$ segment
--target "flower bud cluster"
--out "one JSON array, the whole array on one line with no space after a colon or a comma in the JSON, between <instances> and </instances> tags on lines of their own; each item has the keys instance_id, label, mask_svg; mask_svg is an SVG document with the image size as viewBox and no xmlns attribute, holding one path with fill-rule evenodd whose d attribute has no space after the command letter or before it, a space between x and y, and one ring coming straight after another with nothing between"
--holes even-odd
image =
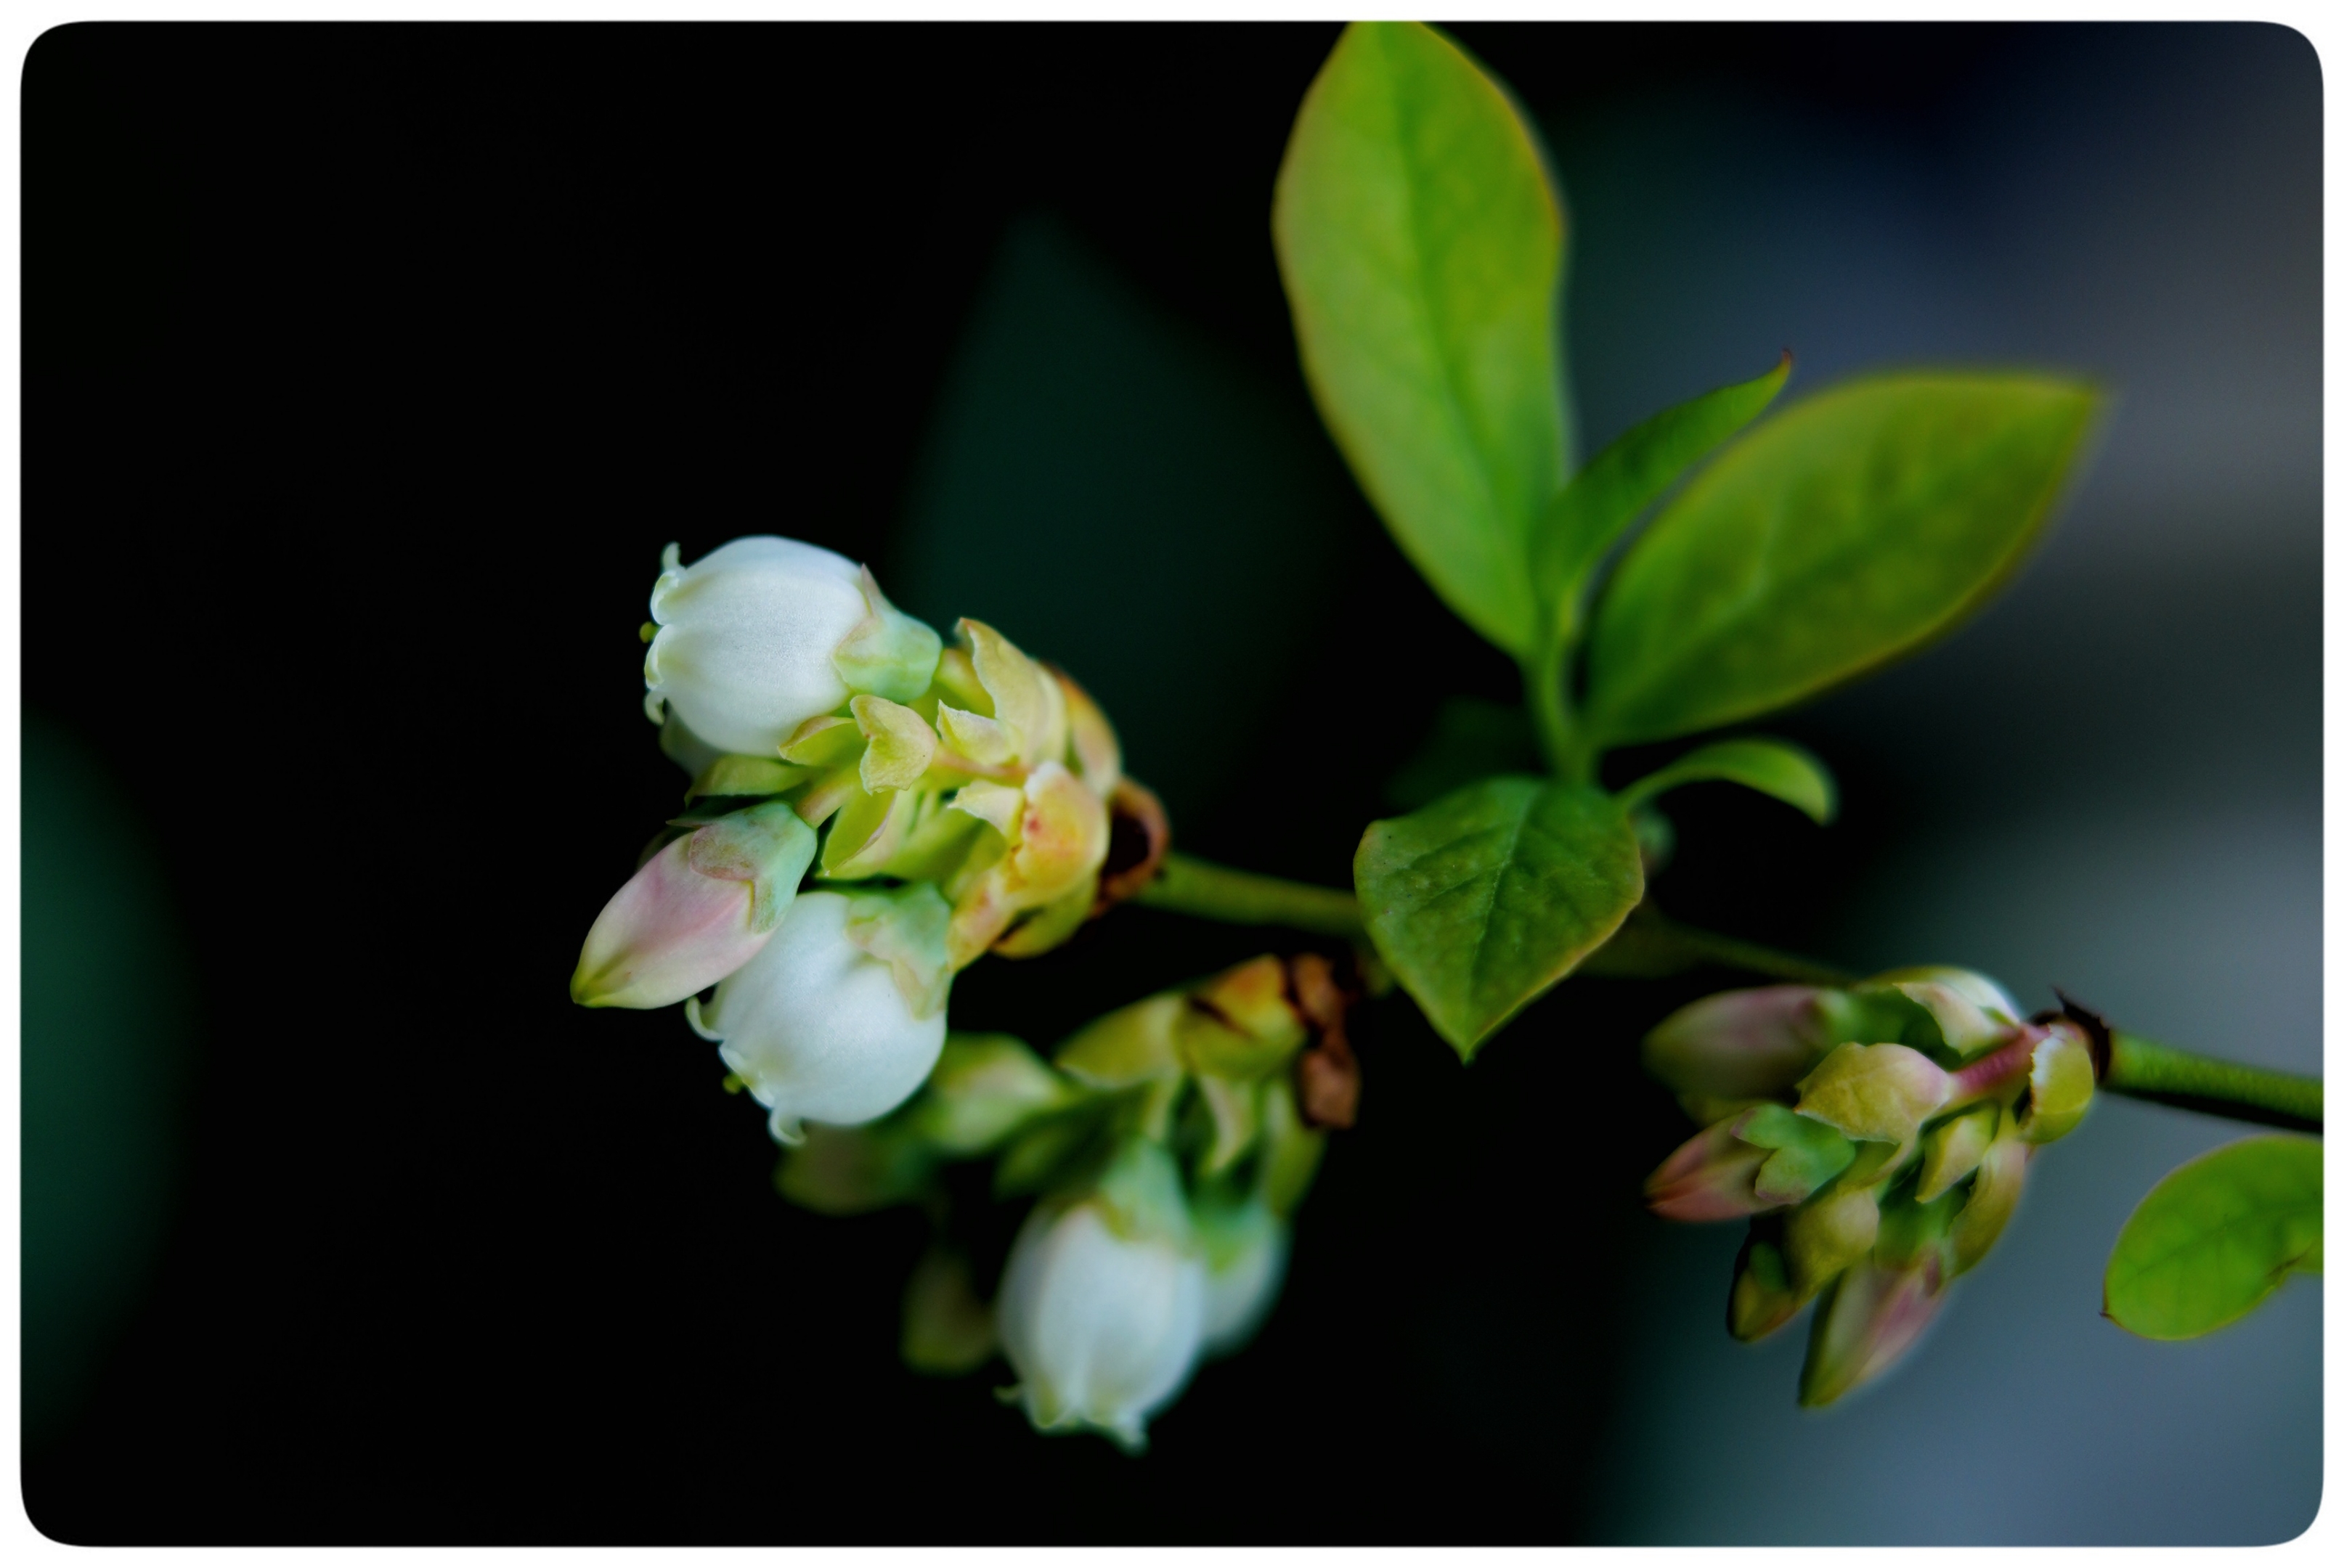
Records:
<instances>
[{"instance_id":1,"label":"flower bud cluster","mask_svg":"<svg viewBox=\"0 0 2344 1568\"><path fill-rule=\"evenodd\" d=\"M1647 1037L1644 1061L1704 1127L1652 1172L1644 1190L1654 1213L1681 1221L1750 1219L1729 1297L1728 1327L1738 1339L1755 1340L1779 1330L1810 1301L1818 1301L1801 1384L1802 1404L1824 1406L1893 1365L1926 1328L1952 1280L1980 1262L2012 1216L2033 1150L2070 1131L2087 1110L2096 1080L2093 1031L2085 1020L2051 1014L2026 1021L2000 986L1970 971L1936 968L1893 971L1847 989L1783 985L1717 994L1679 1010Z\"/></svg>"},{"instance_id":2,"label":"flower bud cluster","mask_svg":"<svg viewBox=\"0 0 2344 1568\"><path fill-rule=\"evenodd\" d=\"M987 950L1030 956L1064 942L1098 905L1112 799L1137 789L1122 779L1119 747L1106 717L1080 689L981 622L962 620L954 646L888 602L868 568L802 541L755 536L733 540L687 568L671 545L652 595L644 668L649 715L662 725L662 748L694 773L685 812L593 922L571 989L587 1007L654 1008L684 1001L691 1021L769 1112L773 1137L793 1142L807 1121L857 1125L892 1111L925 1081L944 1048L951 978Z\"/></svg>"},{"instance_id":3,"label":"flower bud cluster","mask_svg":"<svg viewBox=\"0 0 2344 1568\"><path fill-rule=\"evenodd\" d=\"M818 1126L783 1159L776 1181L784 1197L823 1212L853 1213L911 1201L949 1214L953 1194L968 1192L954 1171L989 1161L988 1202L1033 1200L1003 1264L988 1335L965 1248L942 1242L915 1273L905 1296L905 1358L923 1372L974 1372L997 1346L1019 1379L1013 1396L1041 1432L1098 1431L1132 1452L1145 1444L1147 1422L1178 1394L1201 1360L1239 1349L1268 1313L1282 1282L1292 1214L1315 1174L1329 1124L1347 1124L1358 1103L1358 1072L1342 1031L1349 998L1325 959L1260 957L1192 986L1156 995L1102 1017L1063 1041L1047 1062L1008 1035L951 1034L925 1085L893 1113L862 1127Z\"/></svg>"}]
</instances>

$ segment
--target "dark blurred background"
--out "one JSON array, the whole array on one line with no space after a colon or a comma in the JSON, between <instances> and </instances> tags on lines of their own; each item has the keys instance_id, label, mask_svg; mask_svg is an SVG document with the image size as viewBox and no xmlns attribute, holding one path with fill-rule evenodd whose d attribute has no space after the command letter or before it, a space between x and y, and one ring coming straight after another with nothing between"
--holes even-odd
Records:
<instances>
[{"instance_id":1,"label":"dark blurred background","mask_svg":"<svg viewBox=\"0 0 2344 1568\"><path fill-rule=\"evenodd\" d=\"M1332 27L73 27L43 35L25 64L25 1505L67 1542L1440 1541L2274 1542L2302 1530L2319 1502L2319 1286L2295 1282L2243 1325L2186 1346L2137 1342L2096 1317L2098 1269L2124 1213L2162 1171L2235 1128L2116 1102L2045 1159L2016 1226L1903 1370L1826 1415L1793 1408L1799 1332L1752 1351L1722 1331L1733 1228L1667 1231L1640 1214L1635 1184L1686 1129L1632 1060L1642 1029L1730 975L1567 985L1463 1070L1398 999L1363 1018L1364 1124L1338 1140L1302 1220L1287 1294L1252 1351L1205 1370L1136 1462L1093 1439L1039 1440L990 1394L1005 1372L934 1382L895 1362L896 1302L922 1222L811 1217L774 1196L763 1123L674 1014L583 1013L563 993L579 940L682 785L640 716L640 621L660 548L778 530L870 559L898 602L937 621L979 613L1096 691L1194 851L1330 883L1444 696L1512 699L1514 677L1409 574L1320 434L1298 376L1266 226L1284 135ZM2055 980L2146 1034L2303 1070L2319 1063L2320 81L2311 46L2273 26L1460 26L1542 123L1574 214L1567 335L1587 450L1658 407L1798 353L1794 391L1880 362L2041 364L2104 377L2120 401L2096 468L2031 574L1953 643L1780 723L1838 768L1847 808L1831 829L1723 788L1672 797L1681 849L1655 891L1674 914L1855 963L1973 962L2041 1004ZM1096 1010L1261 950L1265 937L1126 910L1051 958L965 973L953 1016L1048 1044Z\"/></svg>"}]
</instances>

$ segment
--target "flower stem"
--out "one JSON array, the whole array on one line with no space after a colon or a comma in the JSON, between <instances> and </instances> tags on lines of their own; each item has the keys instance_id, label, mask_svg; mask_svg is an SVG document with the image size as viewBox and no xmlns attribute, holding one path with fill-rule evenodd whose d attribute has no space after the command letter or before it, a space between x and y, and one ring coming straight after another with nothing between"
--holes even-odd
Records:
<instances>
[{"instance_id":1,"label":"flower stem","mask_svg":"<svg viewBox=\"0 0 2344 1568\"><path fill-rule=\"evenodd\" d=\"M2202 1057L2117 1030L2110 1030L2107 1064L2100 1087L2117 1093L2251 1122L2316 1132L2322 1131L2323 1091L2322 1081Z\"/></svg>"},{"instance_id":2,"label":"flower stem","mask_svg":"<svg viewBox=\"0 0 2344 1568\"><path fill-rule=\"evenodd\" d=\"M1347 890L1316 886L1245 871L1175 852L1167 855L1159 873L1135 894L1132 902L1233 924L1281 926L1317 933L1356 938L1365 935L1364 917L1355 898Z\"/></svg>"}]
</instances>

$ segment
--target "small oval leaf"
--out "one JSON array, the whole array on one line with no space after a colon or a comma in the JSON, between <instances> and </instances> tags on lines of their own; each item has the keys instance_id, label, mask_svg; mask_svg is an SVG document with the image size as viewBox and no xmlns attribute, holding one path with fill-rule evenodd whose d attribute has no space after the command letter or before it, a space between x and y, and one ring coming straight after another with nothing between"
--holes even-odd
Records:
<instances>
[{"instance_id":1,"label":"small oval leaf","mask_svg":"<svg viewBox=\"0 0 2344 1568\"><path fill-rule=\"evenodd\" d=\"M1611 937L1642 896L1642 870L1634 833L1620 804L1592 787L1504 775L1467 786L1408 816L1370 824L1354 860L1356 883L1374 945L1441 1036L1468 1061L1483 1040Z\"/></svg>"},{"instance_id":2,"label":"small oval leaf","mask_svg":"<svg viewBox=\"0 0 2344 1568\"><path fill-rule=\"evenodd\" d=\"M1790 742L1765 737L1746 737L1704 745L1623 789L1618 798L1630 809L1667 790L1689 783L1715 780L1736 783L1771 796L1799 809L1819 823L1827 823L1836 812L1836 786L1826 766L1811 752Z\"/></svg>"},{"instance_id":3,"label":"small oval leaf","mask_svg":"<svg viewBox=\"0 0 2344 1568\"><path fill-rule=\"evenodd\" d=\"M1480 634L1520 658L1532 651L1540 617L1527 563L1530 534L1569 468L1559 364L1557 306L1563 265L1565 220L1531 133L1500 86L1450 40L1420 24L1356 24L1347 29L1305 96L1278 177L1273 235L1307 377L1329 431L1402 549L1444 600Z\"/></svg>"},{"instance_id":4,"label":"small oval leaf","mask_svg":"<svg viewBox=\"0 0 2344 1568\"><path fill-rule=\"evenodd\" d=\"M2259 1135L2224 1146L2175 1169L2147 1194L2124 1226L2107 1266L2104 1312L2119 1325L2147 1339L2176 1340L2199 1336L2247 1315L2292 1271L2319 1272L2322 1211L2321 1145L2310 1139Z\"/></svg>"},{"instance_id":5,"label":"small oval leaf","mask_svg":"<svg viewBox=\"0 0 2344 1568\"><path fill-rule=\"evenodd\" d=\"M1599 748L1666 739L1753 718L1847 680L1946 631L2009 575L2039 532L2090 425L2097 397L2087 386L2039 376L1945 373L1881 376L1842 385L1761 425L1714 460L1631 547L1596 608L1590 642L1587 727Z\"/></svg>"}]
</instances>

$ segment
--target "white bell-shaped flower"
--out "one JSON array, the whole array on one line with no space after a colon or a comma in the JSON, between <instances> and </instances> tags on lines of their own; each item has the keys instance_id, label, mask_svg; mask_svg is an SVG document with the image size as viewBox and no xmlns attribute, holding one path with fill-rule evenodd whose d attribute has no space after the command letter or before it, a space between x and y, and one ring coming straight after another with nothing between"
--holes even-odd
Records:
<instances>
[{"instance_id":1,"label":"white bell-shaped flower","mask_svg":"<svg viewBox=\"0 0 2344 1568\"><path fill-rule=\"evenodd\" d=\"M1101 1191L1073 1204L1043 1203L1029 1216L1012 1250L996 1307L1003 1350L1022 1380L1018 1394L1033 1425L1045 1432L1096 1428L1134 1452L1144 1446L1146 1422L1177 1394L1195 1368L1202 1345L1207 1309L1206 1267L1187 1232L1168 1156L1144 1145L1137 1165L1163 1164L1164 1173L1140 1168L1119 1201L1111 1177ZM1128 1200L1134 1186L1160 1191L1136 1203ZM1134 1161L1118 1162L1132 1175Z\"/></svg>"},{"instance_id":2,"label":"white bell-shaped flower","mask_svg":"<svg viewBox=\"0 0 2344 1568\"><path fill-rule=\"evenodd\" d=\"M732 539L686 568L671 545L649 603L657 631L645 657L646 708L655 721L670 708L694 736L723 752L769 757L803 720L838 709L854 692L874 693L904 702L925 689L942 646L934 630L892 608L866 569L827 549L771 535Z\"/></svg>"},{"instance_id":3,"label":"white bell-shaped flower","mask_svg":"<svg viewBox=\"0 0 2344 1568\"><path fill-rule=\"evenodd\" d=\"M703 1037L720 1042L720 1056L770 1113L771 1131L781 1142L797 1141L803 1120L853 1126L884 1116L915 1091L937 1061L946 1030L945 1000L950 976L943 954L943 932L950 910L930 884L917 884L894 893L802 892L765 946L719 986L707 1007L689 1002L686 1014Z\"/></svg>"}]
</instances>

